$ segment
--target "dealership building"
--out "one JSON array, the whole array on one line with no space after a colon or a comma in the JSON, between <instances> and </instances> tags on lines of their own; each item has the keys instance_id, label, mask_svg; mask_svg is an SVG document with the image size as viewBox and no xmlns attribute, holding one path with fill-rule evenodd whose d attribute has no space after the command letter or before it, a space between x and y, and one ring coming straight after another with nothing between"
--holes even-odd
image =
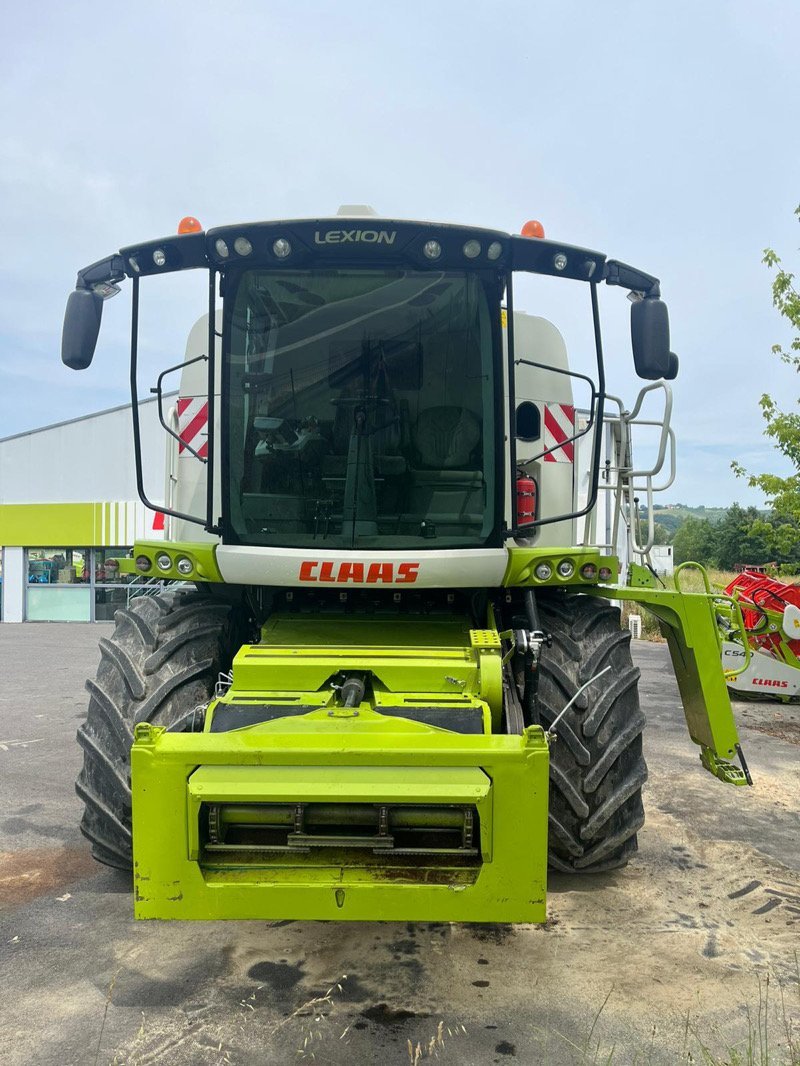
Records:
<instances>
[{"instance_id":1,"label":"dealership building","mask_svg":"<svg viewBox=\"0 0 800 1066\"><path fill-rule=\"evenodd\" d=\"M137 496L130 405L126 405L0 439L0 619L3 623L45 621L113 621L114 612L128 601L130 576L119 573L119 559L127 555L135 539L156 539L163 536L163 516L145 508ZM156 503L164 500L165 436L159 422L156 399L140 403L143 461L148 486Z\"/></svg>"}]
</instances>

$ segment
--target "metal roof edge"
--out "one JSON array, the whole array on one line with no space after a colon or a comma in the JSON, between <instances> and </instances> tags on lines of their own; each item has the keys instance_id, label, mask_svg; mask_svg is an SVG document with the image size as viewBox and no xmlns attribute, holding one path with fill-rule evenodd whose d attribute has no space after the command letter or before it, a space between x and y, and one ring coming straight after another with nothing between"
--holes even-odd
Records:
<instances>
[{"instance_id":1,"label":"metal roof edge","mask_svg":"<svg viewBox=\"0 0 800 1066\"><path fill-rule=\"evenodd\" d=\"M17 433L0 439L0 444L24 437L29 436L105 415L128 409L132 406L130 402L105 409L44 426ZM157 402L157 397L139 400L139 407ZM180 392L176 391L162 393L164 399L177 396Z\"/></svg>"}]
</instances>

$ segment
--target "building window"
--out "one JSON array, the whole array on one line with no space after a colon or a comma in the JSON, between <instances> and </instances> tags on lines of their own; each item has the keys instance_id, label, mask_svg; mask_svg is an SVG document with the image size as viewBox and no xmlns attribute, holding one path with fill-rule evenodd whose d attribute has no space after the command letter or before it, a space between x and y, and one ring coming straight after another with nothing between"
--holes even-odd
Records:
<instances>
[{"instance_id":1,"label":"building window","mask_svg":"<svg viewBox=\"0 0 800 1066\"><path fill-rule=\"evenodd\" d=\"M27 554L27 572L26 620L31 621L113 621L115 611L127 603L127 584L133 576L120 573L119 562L129 554L127 547L85 548L57 548L30 548Z\"/></svg>"},{"instance_id":2,"label":"building window","mask_svg":"<svg viewBox=\"0 0 800 1066\"><path fill-rule=\"evenodd\" d=\"M26 619L30 621L91 621L91 575L88 568L90 550L83 548L54 547L28 549L27 576Z\"/></svg>"}]
</instances>

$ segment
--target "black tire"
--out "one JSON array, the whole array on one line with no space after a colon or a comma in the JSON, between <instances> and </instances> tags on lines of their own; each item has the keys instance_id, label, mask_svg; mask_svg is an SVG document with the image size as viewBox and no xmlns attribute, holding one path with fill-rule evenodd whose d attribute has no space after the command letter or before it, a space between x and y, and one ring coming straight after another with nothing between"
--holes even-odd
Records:
<instances>
[{"instance_id":1,"label":"black tire","mask_svg":"<svg viewBox=\"0 0 800 1066\"><path fill-rule=\"evenodd\" d=\"M646 721L639 705L638 688L639 670L633 665L630 650L631 633L620 628L620 611L604 600L582 595L561 594L539 599L543 630L552 635L552 647L544 649L540 665L539 700L541 723L546 730L580 686L609 664L612 669L580 696L556 727L557 739L550 750L549 861L551 869L567 873L601 872L623 866L637 849L637 833L645 821L641 790L648 774L642 751L642 732Z\"/></svg>"},{"instance_id":2,"label":"black tire","mask_svg":"<svg viewBox=\"0 0 800 1066\"><path fill-rule=\"evenodd\" d=\"M86 682L90 697L86 721L78 730L77 739L84 751L84 766L76 781L76 790L85 805L80 829L91 844L92 855L103 864L123 869L132 868L130 753L135 725L144 721L179 731L191 728L198 707L204 708L212 696L219 671L229 669L232 650L235 609L229 604L189 589L136 599L115 614L116 627L110 639L100 639L101 660L95 679Z\"/></svg>"}]
</instances>

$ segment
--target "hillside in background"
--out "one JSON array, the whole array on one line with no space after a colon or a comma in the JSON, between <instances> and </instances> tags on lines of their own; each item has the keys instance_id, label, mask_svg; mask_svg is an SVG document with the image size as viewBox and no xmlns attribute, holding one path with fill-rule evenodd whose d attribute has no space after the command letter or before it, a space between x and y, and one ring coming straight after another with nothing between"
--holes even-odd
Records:
<instances>
[{"instance_id":1,"label":"hillside in background","mask_svg":"<svg viewBox=\"0 0 800 1066\"><path fill-rule=\"evenodd\" d=\"M684 521L690 517L700 520L707 520L713 524L720 522L727 514L728 508L720 507L707 507L703 506L693 507L679 503L667 505L655 505L653 509L654 521L668 532L671 540L675 532ZM642 514L645 519L648 512L643 508ZM767 512L761 512L766 516Z\"/></svg>"}]
</instances>

